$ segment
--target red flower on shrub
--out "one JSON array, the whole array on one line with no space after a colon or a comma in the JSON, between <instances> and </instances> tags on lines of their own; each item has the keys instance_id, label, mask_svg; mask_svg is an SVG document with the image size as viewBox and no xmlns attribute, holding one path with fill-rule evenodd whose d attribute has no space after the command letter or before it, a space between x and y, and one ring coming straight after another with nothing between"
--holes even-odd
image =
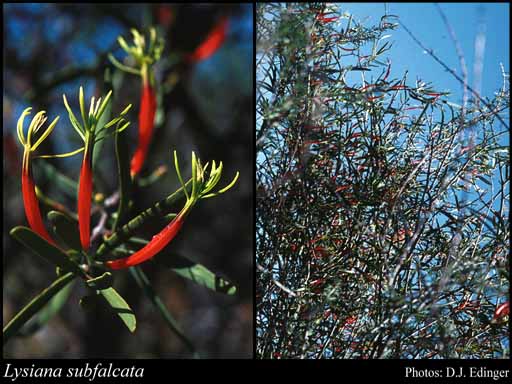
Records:
<instances>
[{"instance_id":1,"label":"red flower on shrub","mask_svg":"<svg viewBox=\"0 0 512 384\"><path fill-rule=\"evenodd\" d=\"M340 192L348 189L352 186L348 185L344 185L342 186L338 186L340 187L336 188L335 192Z\"/></svg>"},{"instance_id":2,"label":"red flower on shrub","mask_svg":"<svg viewBox=\"0 0 512 384\"><path fill-rule=\"evenodd\" d=\"M310 282L310 285L313 287L317 287L321 285L325 282L325 280L320 278L321 279L317 279Z\"/></svg>"},{"instance_id":3,"label":"red flower on shrub","mask_svg":"<svg viewBox=\"0 0 512 384\"><path fill-rule=\"evenodd\" d=\"M38 112L31 121L26 137L23 131L23 125L24 119L30 112L32 108L26 108L18 120L17 127L18 138L24 148L22 167L22 192L25 214L28 222L31 229L50 243L56 245L48 233L45 227L40 210L38 200L35 189L35 183L33 179L31 160L35 151L38 147L49 135L54 128L59 118L55 118L45 131L35 140L34 136L46 121L45 111Z\"/></svg>"},{"instance_id":4,"label":"red flower on shrub","mask_svg":"<svg viewBox=\"0 0 512 384\"><path fill-rule=\"evenodd\" d=\"M503 317L509 315L509 301L498 306L494 314L494 319L498 319Z\"/></svg>"},{"instance_id":5,"label":"red flower on shrub","mask_svg":"<svg viewBox=\"0 0 512 384\"><path fill-rule=\"evenodd\" d=\"M174 158L177 175L185 194L186 198L185 204L176 217L162 230L157 234L143 247L128 257L105 262L106 266L114 270L128 268L142 263L152 258L159 253L174 239L181 229L186 217L194 205L201 199L215 196L229 190L235 183L239 175L238 172L232 182L227 186L214 193L210 191L215 187L219 180L222 169L222 161L217 168L214 161L211 165L209 178L206 182L204 179L205 169L196 157L194 152L192 152L192 181L191 193L187 192L187 188L181 176L178 164L177 154L174 150Z\"/></svg>"},{"instance_id":6,"label":"red flower on shrub","mask_svg":"<svg viewBox=\"0 0 512 384\"><path fill-rule=\"evenodd\" d=\"M357 320L357 316L352 316L348 318L347 318L345 322L345 325L350 325L356 322Z\"/></svg>"},{"instance_id":7,"label":"red flower on shrub","mask_svg":"<svg viewBox=\"0 0 512 384\"><path fill-rule=\"evenodd\" d=\"M132 176L138 174L141 170L147 156L153 133L154 124L154 120L157 108L156 94L154 88L149 83L149 81L143 81L141 100L139 115L139 135L137 148L132 158L130 167Z\"/></svg>"},{"instance_id":8,"label":"red flower on shrub","mask_svg":"<svg viewBox=\"0 0 512 384\"><path fill-rule=\"evenodd\" d=\"M223 17L217 24L202 43L195 49L193 53L188 56L188 61L192 63L201 61L206 59L213 55L217 50L221 47L225 40L229 23L228 17Z\"/></svg>"},{"instance_id":9,"label":"red flower on shrub","mask_svg":"<svg viewBox=\"0 0 512 384\"><path fill-rule=\"evenodd\" d=\"M81 168L79 183L79 187L77 208L78 212L80 241L83 249L88 250L90 246L90 215L92 192L92 158L91 153L87 154L87 150L84 156Z\"/></svg>"},{"instance_id":10,"label":"red flower on shrub","mask_svg":"<svg viewBox=\"0 0 512 384\"><path fill-rule=\"evenodd\" d=\"M178 233L182 226L184 221L184 214L182 213L177 216L158 234L152 237L151 241L144 246L143 248L126 258L106 262L105 264L113 270L126 268L137 265L152 258L168 245L175 237Z\"/></svg>"},{"instance_id":11,"label":"red flower on shrub","mask_svg":"<svg viewBox=\"0 0 512 384\"><path fill-rule=\"evenodd\" d=\"M335 21L338 20L338 17L325 17L325 15L323 14L318 14L316 18L319 21L325 24L326 23L330 23Z\"/></svg>"}]
</instances>

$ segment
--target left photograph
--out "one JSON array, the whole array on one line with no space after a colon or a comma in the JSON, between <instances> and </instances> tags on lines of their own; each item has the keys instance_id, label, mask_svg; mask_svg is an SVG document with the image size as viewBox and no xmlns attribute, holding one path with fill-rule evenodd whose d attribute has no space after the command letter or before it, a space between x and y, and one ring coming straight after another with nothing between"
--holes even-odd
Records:
<instances>
[{"instance_id":1,"label":"left photograph","mask_svg":"<svg viewBox=\"0 0 512 384\"><path fill-rule=\"evenodd\" d=\"M3 180L3 358L253 358L254 151L253 144L253 4L245 4L53 4L4 4Z\"/></svg>"}]
</instances>

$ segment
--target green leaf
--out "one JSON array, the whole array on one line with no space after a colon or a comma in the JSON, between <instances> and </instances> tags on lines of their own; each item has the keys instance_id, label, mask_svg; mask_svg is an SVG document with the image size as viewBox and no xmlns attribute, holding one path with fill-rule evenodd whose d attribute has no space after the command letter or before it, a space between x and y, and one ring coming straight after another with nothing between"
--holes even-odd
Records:
<instances>
[{"instance_id":1,"label":"green leaf","mask_svg":"<svg viewBox=\"0 0 512 384\"><path fill-rule=\"evenodd\" d=\"M112 274L109 272L105 272L105 273L98 277L92 279L86 280L86 282L87 286L93 289L98 290L104 290L109 288L112 286L113 280Z\"/></svg>"},{"instance_id":2,"label":"green leaf","mask_svg":"<svg viewBox=\"0 0 512 384\"><path fill-rule=\"evenodd\" d=\"M72 280L53 296L47 304L33 317L23 325L19 331L20 336L29 336L41 329L44 326L59 312L67 301L71 293L75 281Z\"/></svg>"},{"instance_id":3,"label":"green leaf","mask_svg":"<svg viewBox=\"0 0 512 384\"><path fill-rule=\"evenodd\" d=\"M53 229L57 237L70 248L76 250L81 250L81 245L78 228L78 224L76 220L60 212L56 211L50 211L47 215L49 219L53 225Z\"/></svg>"},{"instance_id":4,"label":"green leaf","mask_svg":"<svg viewBox=\"0 0 512 384\"><path fill-rule=\"evenodd\" d=\"M47 180L51 180L52 184L58 189L66 194L71 197L76 198L78 189L77 184L74 180L63 174L59 171L52 165L48 162L44 160L36 161L37 166L44 174L44 178Z\"/></svg>"},{"instance_id":5,"label":"green leaf","mask_svg":"<svg viewBox=\"0 0 512 384\"><path fill-rule=\"evenodd\" d=\"M175 254L171 255L165 252L158 253L154 259L161 264L171 269L177 274L194 282L202 286L217 292L232 295L236 293L237 289L235 285L212 272L202 265L194 262L184 257Z\"/></svg>"},{"instance_id":6,"label":"green leaf","mask_svg":"<svg viewBox=\"0 0 512 384\"><path fill-rule=\"evenodd\" d=\"M64 252L50 243L27 227L20 226L13 228L10 232L10 234L26 247L47 261L61 268L65 271L73 272L77 275L83 276L83 272L77 263L73 262Z\"/></svg>"},{"instance_id":7,"label":"green leaf","mask_svg":"<svg viewBox=\"0 0 512 384\"><path fill-rule=\"evenodd\" d=\"M71 281L76 277L73 273L69 273L54 281L52 284L35 297L19 312L11 320L3 329L3 344L5 345L8 340L19 331L20 328L35 314L45 306L47 302L51 299L67 285Z\"/></svg>"},{"instance_id":8,"label":"green leaf","mask_svg":"<svg viewBox=\"0 0 512 384\"><path fill-rule=\"evenodd\" d=\"M135 316L133 312L129 306L123 298L114 288L110 287L111 288L100 290L99 292L110 306L115 313L119 316L130 332L134 332L136 328L136 320Z\"/></svg>"},{"instance_id":9,"label":"green leaf","mask_svg":"<svg viewBox=\"0 0 512 384\"><path fill-rule=\"evenodd\" d=\"M118 168L118 175L120 188L119 197L119 202L116 219L114 224L113 231L116 231L120 226L125 224L128 212L128 209L131 196L131 185L132 187L130 172L130 161L128 147L127 133L117 131L115 135L115 150Z\"/></svg>"}]
</instances>

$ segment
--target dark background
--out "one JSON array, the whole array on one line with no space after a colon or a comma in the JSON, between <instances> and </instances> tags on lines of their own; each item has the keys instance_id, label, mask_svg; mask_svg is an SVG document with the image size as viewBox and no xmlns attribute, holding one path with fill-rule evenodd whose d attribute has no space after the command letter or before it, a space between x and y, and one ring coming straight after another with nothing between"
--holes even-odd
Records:
<instances>
[{"instance_id":1,"label":"dark background","mask_svg":"<svg viewBox=\"0 0 512 384\"><path fill-rule=\"evenodd\" d=\"M3 325L35 295L50 284L55 278L54 268L23 248L8 233L16 225L27 225L22 204L20 179L22 150L15 133L16 121L25 107L32 106L32 116L39 110L47 110L50 121L57 115L61 116L57 127L40 150L45 153L62 153L79 147L78 136L71 127L62 102L62 93L66 93L73 109L77 107L78 87L83 84L87 100L103 93L104 70L111 66L105 56L111 51L119 60L126 57L115 40L121 34L131 44L130 28L147 31L147 26L156 25L165 33L166 43L162 59L155 68L157 83L169 85L162 96L151 150L143 174L147 175L159 165L168 165L168 172L162 180L135 195L134 213L146 208L174 191L178 185L171 159L172 150L178 149L183 172L190 173L190 151L194 150L203 161L224 161L224 171L219 187L226 185L238 170L241 176L236 186L224 195L199 202L190 214L182 231L171 246L172 250L204 265L211 270L235 283L239 288L236 295L228 296L208 290L148 262L142 266L159 294L186 334L205 358L250 358L253 354L253 43L252 5L82 4L5 4L3 8L4 25L3 174L4 210L3 251ZM76 284L66 306L45 327L29 337L12 339L3 349L3 358L187 358L191 355L183 344L170 330L127 272L115 273L115 287L125 298L137 316L138 330L131 335L118 319L101 309L84 312L77 303L86 292L82 283ZM196 65L168 65L173 55L192 51L223 16L230 18L227 40L215 55ZM132 152L135 146L140 87L140 78L127 74L121 78L120 91L114 102L114 112L129 103L135 104L129 115ZM103 180L95 186L108 196L117 189L117 181L112 139L105 143L97 168ZM77 202L59 192L50 180L44 180L35 172L36 184L48 195L74 211ZM50 161L72 179L78 180L80 155L69 159ZM158 231L157 227L144 229L146 239Z\"/></svg>"}]
</instances>

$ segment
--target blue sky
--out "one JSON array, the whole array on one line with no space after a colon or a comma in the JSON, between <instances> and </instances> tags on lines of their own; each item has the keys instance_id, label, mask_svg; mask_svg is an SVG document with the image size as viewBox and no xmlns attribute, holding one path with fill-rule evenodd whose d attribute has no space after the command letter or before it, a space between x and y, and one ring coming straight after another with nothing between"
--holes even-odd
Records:
<instances>
[{"instance_id":1,"label":"blue sky","mask_svg":"<svg viewBox=\"0 0 512 384\"><path fill-rule=\"evenodd\" d=\"M479 20L482 16L486 26L486 38L482 84L482 95L490 97L502 84L501 70L499 64L503 63L505 70L509 73L509 3L439 3L450 22L464 53L469 75L469 84L473 85L473 72L475 37L478 33ZM435 54L460 75L460 67L454 44L442 19L434 3L342 3L341 8L342 12L347 11L366 25L377 24L384 13L386 5L388 13L399 16L401 22L427 47L433 49ZM391 75L400 76L405 70L409 70L410 80L419 76L425 81L432 82L437 90L450 90L455 97L454 103L462 100L462 87L457 81L415 43L402 27L391 32L392 36L389 40L394 43L389 55L393 61Z\"/></svg>"}]
</instances>

